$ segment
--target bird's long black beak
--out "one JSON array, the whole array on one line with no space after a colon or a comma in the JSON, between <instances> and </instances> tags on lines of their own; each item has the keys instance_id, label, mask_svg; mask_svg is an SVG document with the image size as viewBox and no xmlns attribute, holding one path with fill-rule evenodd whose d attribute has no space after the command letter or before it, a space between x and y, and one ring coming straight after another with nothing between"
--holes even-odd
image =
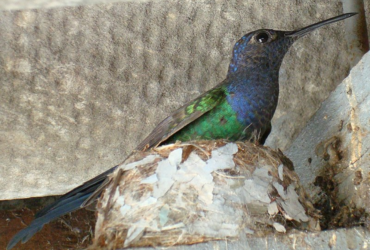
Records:
<instances>
[{"instance_id":1,"label":"bird's long black beak","mask_svg":"<svg viewBox=\"0 0 370 250\"><path fill-rule=\"evenodd\" d=\"M299 38L307 34L316 29L329 24L348 18L354 15L359 14L357 13L347 13L319 22L300 29L294 31L288 32L285 35L286 37Z\"/></svg>"}]
</instances>

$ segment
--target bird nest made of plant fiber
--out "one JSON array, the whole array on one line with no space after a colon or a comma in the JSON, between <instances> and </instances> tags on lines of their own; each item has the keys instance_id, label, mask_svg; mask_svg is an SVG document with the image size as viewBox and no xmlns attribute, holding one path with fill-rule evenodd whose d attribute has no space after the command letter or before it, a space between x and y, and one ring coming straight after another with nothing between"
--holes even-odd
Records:
<instances>
[{"instance_id":1,"label":"bird nest made of plant fiber","mask_svg":"<svg viewBox=\"0 0 370 250\"><path fill-rule=\"evenodd\" d=\"M133 153L110 177L110 182L98 202L98 217L93 248L113 249L138 246L170 246L180 244L191 244L213 240L237 239L241 234L260 236L273 231L283 233L292 228L318 230L318 215L301 186L291 163L280 151L276 152L269 148L246 142L229 142L225 140L179 143L163 146L148 151Z\"/></svg>"}]
</instances>

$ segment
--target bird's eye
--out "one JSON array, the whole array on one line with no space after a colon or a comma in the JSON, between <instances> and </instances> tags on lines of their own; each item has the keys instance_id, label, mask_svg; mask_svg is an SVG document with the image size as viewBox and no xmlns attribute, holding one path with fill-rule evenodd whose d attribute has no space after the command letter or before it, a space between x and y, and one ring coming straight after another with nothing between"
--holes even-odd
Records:
<instances>
[{"instance_id":1,"label":"bird's eye","mask_svg":"<svg viewBox=\"0 0 370 250\"><path fill-rule=\"evenodd\" d=\"M268 32L264 31L259 33L255 36L256 41L260 43L264 43L269 42L271 38L270 39L270 34Z\"/></svg>"}]
</instances>

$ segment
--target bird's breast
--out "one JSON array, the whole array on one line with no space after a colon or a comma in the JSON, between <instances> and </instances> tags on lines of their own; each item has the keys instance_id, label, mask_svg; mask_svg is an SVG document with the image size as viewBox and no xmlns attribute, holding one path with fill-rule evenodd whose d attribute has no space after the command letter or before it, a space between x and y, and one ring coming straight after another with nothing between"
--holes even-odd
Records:
<instances>
[{"instance_id":1,"label":"bird's breast","mask_svg":"<svg viewBox=\"0 0 370 250\"><path fill-rule=\"evenodd\" d=\"M243 86L239 88L234 88L230 91L226 99L229 104L236 115L238 121L245 126L250 126L255 129L258 129L265 126L266 124L270 122L275 111L277 105L278 97L278 87L275 89L270 86L265 87L263 84L259 85L254 85L248 87L250 88L243 88Z\"/></svg>"}]
</instances>

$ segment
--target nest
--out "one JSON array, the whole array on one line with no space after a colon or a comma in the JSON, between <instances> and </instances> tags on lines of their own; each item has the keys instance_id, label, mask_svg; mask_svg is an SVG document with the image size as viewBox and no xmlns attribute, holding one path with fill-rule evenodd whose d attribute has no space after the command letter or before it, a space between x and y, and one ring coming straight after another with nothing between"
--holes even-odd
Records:
<instances>
[{"instance_id":1,"label":"nest","mask_svg":"<svg viewBox=\"0 0 370 250\"><path fill-rule=\"evenodd\" d=\"M97 208L98 214L93 249L113 249L129 247L158 246L171 246L181 244L191 244L214 240L236 239L242 234L262 236L275 231L283 233L292 228L311 230L319 230L318 215L301 186L291 163L280 151L276 152L268 148L249 143L233 143L223 140L216 141L201 141L163 146L146 152L137 152L130 156L110 177L110 184L100 198Z\"/></svg>"}]
</instances>

